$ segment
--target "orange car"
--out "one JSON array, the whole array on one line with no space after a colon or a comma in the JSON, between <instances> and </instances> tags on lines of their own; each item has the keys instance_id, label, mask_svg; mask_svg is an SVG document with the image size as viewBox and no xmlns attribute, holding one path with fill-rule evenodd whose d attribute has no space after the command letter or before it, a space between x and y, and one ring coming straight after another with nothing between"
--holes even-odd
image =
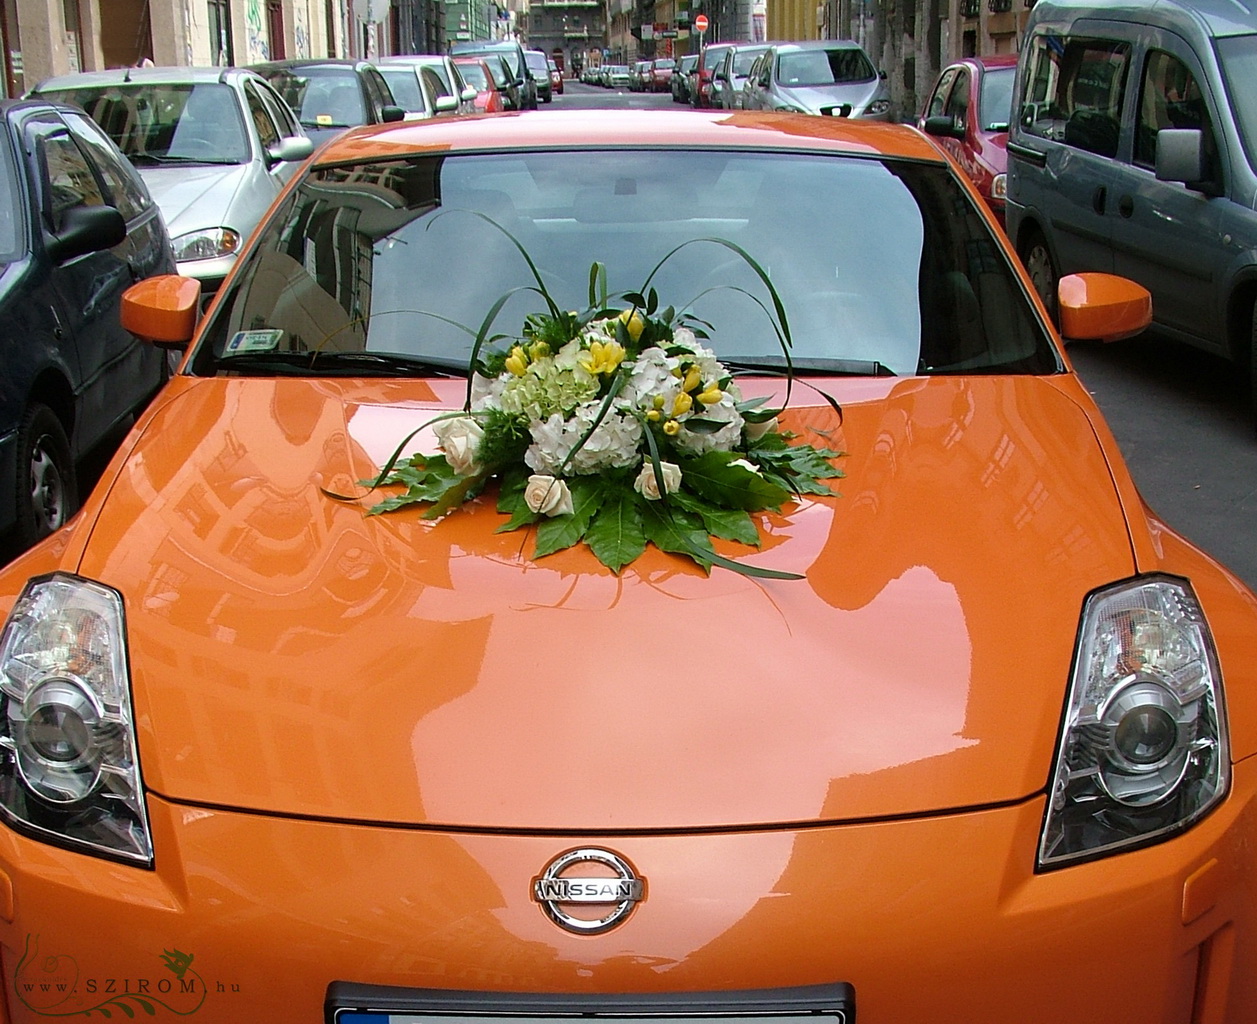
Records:
<instances>
[{"instance_id":1,"label":"orange car","mask_svg":"<svg viewBox=\"0 0 1257 1024\"><path fill-rule=\"evenodd\" d=\"M134 428L76 520L3 570L0 648L0 934L5 1019L399 1022L739 1017L755 1022L1233 1022L1254 1021L1257 680L1255 596L1145 508L1101 418L982 198L928 138L906 127L758 113L559 111L356 129L322 149L281 196L199 323L196 283L170 276L132 287L123 322L160 346L189 346L181 369ZM1116 277L1080 274L1061 281L1062 333L1075 338L1123 338L1149 322L1148 293Z\"/></svg>"}]
</instances>

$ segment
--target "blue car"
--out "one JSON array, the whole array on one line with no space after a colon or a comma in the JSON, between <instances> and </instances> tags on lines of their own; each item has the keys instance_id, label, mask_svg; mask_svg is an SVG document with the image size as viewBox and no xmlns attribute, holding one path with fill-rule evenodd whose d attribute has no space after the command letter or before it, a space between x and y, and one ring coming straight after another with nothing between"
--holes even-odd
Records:
<instances>
[{"instance_id":1,"label":"blue car","mask_svg":"<svg viewBox=\"0 0 1257 1024\"><path fill-rule=\"evenodd\" d=\"M171 244L159 211L140 178L111 141L79 108L44 101L0 100L0 367L0 529L8 546L26 547L62 526L78 506L77 468L82 459L116 434L119 427L149 402L166 378L166 354L129 334L120 325L121 292L140 278L176 270Z\"/></svg>"}]
</instances>

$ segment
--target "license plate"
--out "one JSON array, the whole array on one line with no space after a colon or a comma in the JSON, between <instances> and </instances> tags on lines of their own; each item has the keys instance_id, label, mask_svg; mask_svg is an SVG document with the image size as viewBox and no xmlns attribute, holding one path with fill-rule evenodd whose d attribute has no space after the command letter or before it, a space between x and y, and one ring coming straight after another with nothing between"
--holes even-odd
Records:
<instances>
[{"instance_id":1,"label":"license plate","mask_svg":"<svg viewBox=\"0 0 1257 1024\"><path fill-rule=\"evenodd\" d=\"M327 1024L855 1024L855 994L852 985L842 983L782 989L713 992L551 996L529 993L458 992L358 985L338 982L329 987L326 1003Z\"/></svg>"}]
</instances>

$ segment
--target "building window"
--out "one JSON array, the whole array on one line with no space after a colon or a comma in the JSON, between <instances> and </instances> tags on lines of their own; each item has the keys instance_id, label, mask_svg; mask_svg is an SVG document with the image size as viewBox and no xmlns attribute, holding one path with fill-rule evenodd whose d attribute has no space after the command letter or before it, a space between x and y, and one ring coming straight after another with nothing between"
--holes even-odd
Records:
<instances>
[{"instance_id":1,"label":"building window","mask_svg":"<svg viewBox=\"0 0 1257 1024\"><path fill-rule=\"evenodd\" d=\"M209 24L209 33L211 44L211 60L215 66L232 66L235 62L231 27L230 0L208 0Z\"/></svg>"}]
</instances>

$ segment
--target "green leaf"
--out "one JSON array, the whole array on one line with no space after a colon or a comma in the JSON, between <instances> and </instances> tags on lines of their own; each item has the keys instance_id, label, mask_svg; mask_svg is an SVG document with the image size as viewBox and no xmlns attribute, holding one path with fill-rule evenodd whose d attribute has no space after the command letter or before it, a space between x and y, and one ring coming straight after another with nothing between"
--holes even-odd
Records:
<instances>
[{"instance_id":1,"label":"green leaf","mask_svg":"<svg viewBox=\"0 0 1257 1024\"><path fill-rule=\"evenodd\" d=\"M708 533L716 537L758 547L761 542L759 531L749 513L743 510L718 507L684 490L679 490L669 495L669 502L699 516Z\"/></svg>"},{"instance_id":2,"label":"green leaf","mask_svg":"<svg viewBox=\"0 0 1257 1024\"><path fill-rule=\"evenodd\" d=\"M642 522L641 513L632 493L618 488L609 490L585 532L585 540L600 562L618 574L623 566L633 561L643 553L647 544Z\"/></svg>"},{"instance_id":3,"label":"green leaf","mask_svg":"<svg viewBox=\"0 0 1257 1024\"><path fill-rule=\"evenodd\" d=\"M647 539L663 551L688 556L708 571L715 554L709 535L703 527L700 519L680 509L660 502L643 502L641 506L642 522Z\"/></svg>"},{"instance_id":4,"label":"green leaf","mask_svg":"<svg viewBox=\"0 0 1257 1024\"><path fill-rule=\"evenodd\" d=\"M439 518L456 506L476 495L487 479L487 473L475 476L458 478L449 486L441 497L422 516L426 519L434 519Z\"/></svg>"},{"instance_id":5,"label":"green leaf","mask_svg":"<svg viewBox=\"0 0 1257 1024\"><path fill-rule=\"evenodd\" d=\"M765 509L777 510L790 496L790 492L744 467L730 465L741 456L737 452L708 452L696 458L683 460L679 463L682 469L684 486L717 506L754 511Z\"/></svg>"},{"instance_id":6,"label":"green leaf","mask_svg":"<svg viewBox=\"0 0 1257 1024\"><path fill-rule=\"evenodd\" d=\"M584 537L590 523L605 498L607 487L594 477L582 476L568 480L573 502L573 512L567 515L543 519L538 528L534 555L538 558L573 546Z\"/></svg>"}]
</instances>

